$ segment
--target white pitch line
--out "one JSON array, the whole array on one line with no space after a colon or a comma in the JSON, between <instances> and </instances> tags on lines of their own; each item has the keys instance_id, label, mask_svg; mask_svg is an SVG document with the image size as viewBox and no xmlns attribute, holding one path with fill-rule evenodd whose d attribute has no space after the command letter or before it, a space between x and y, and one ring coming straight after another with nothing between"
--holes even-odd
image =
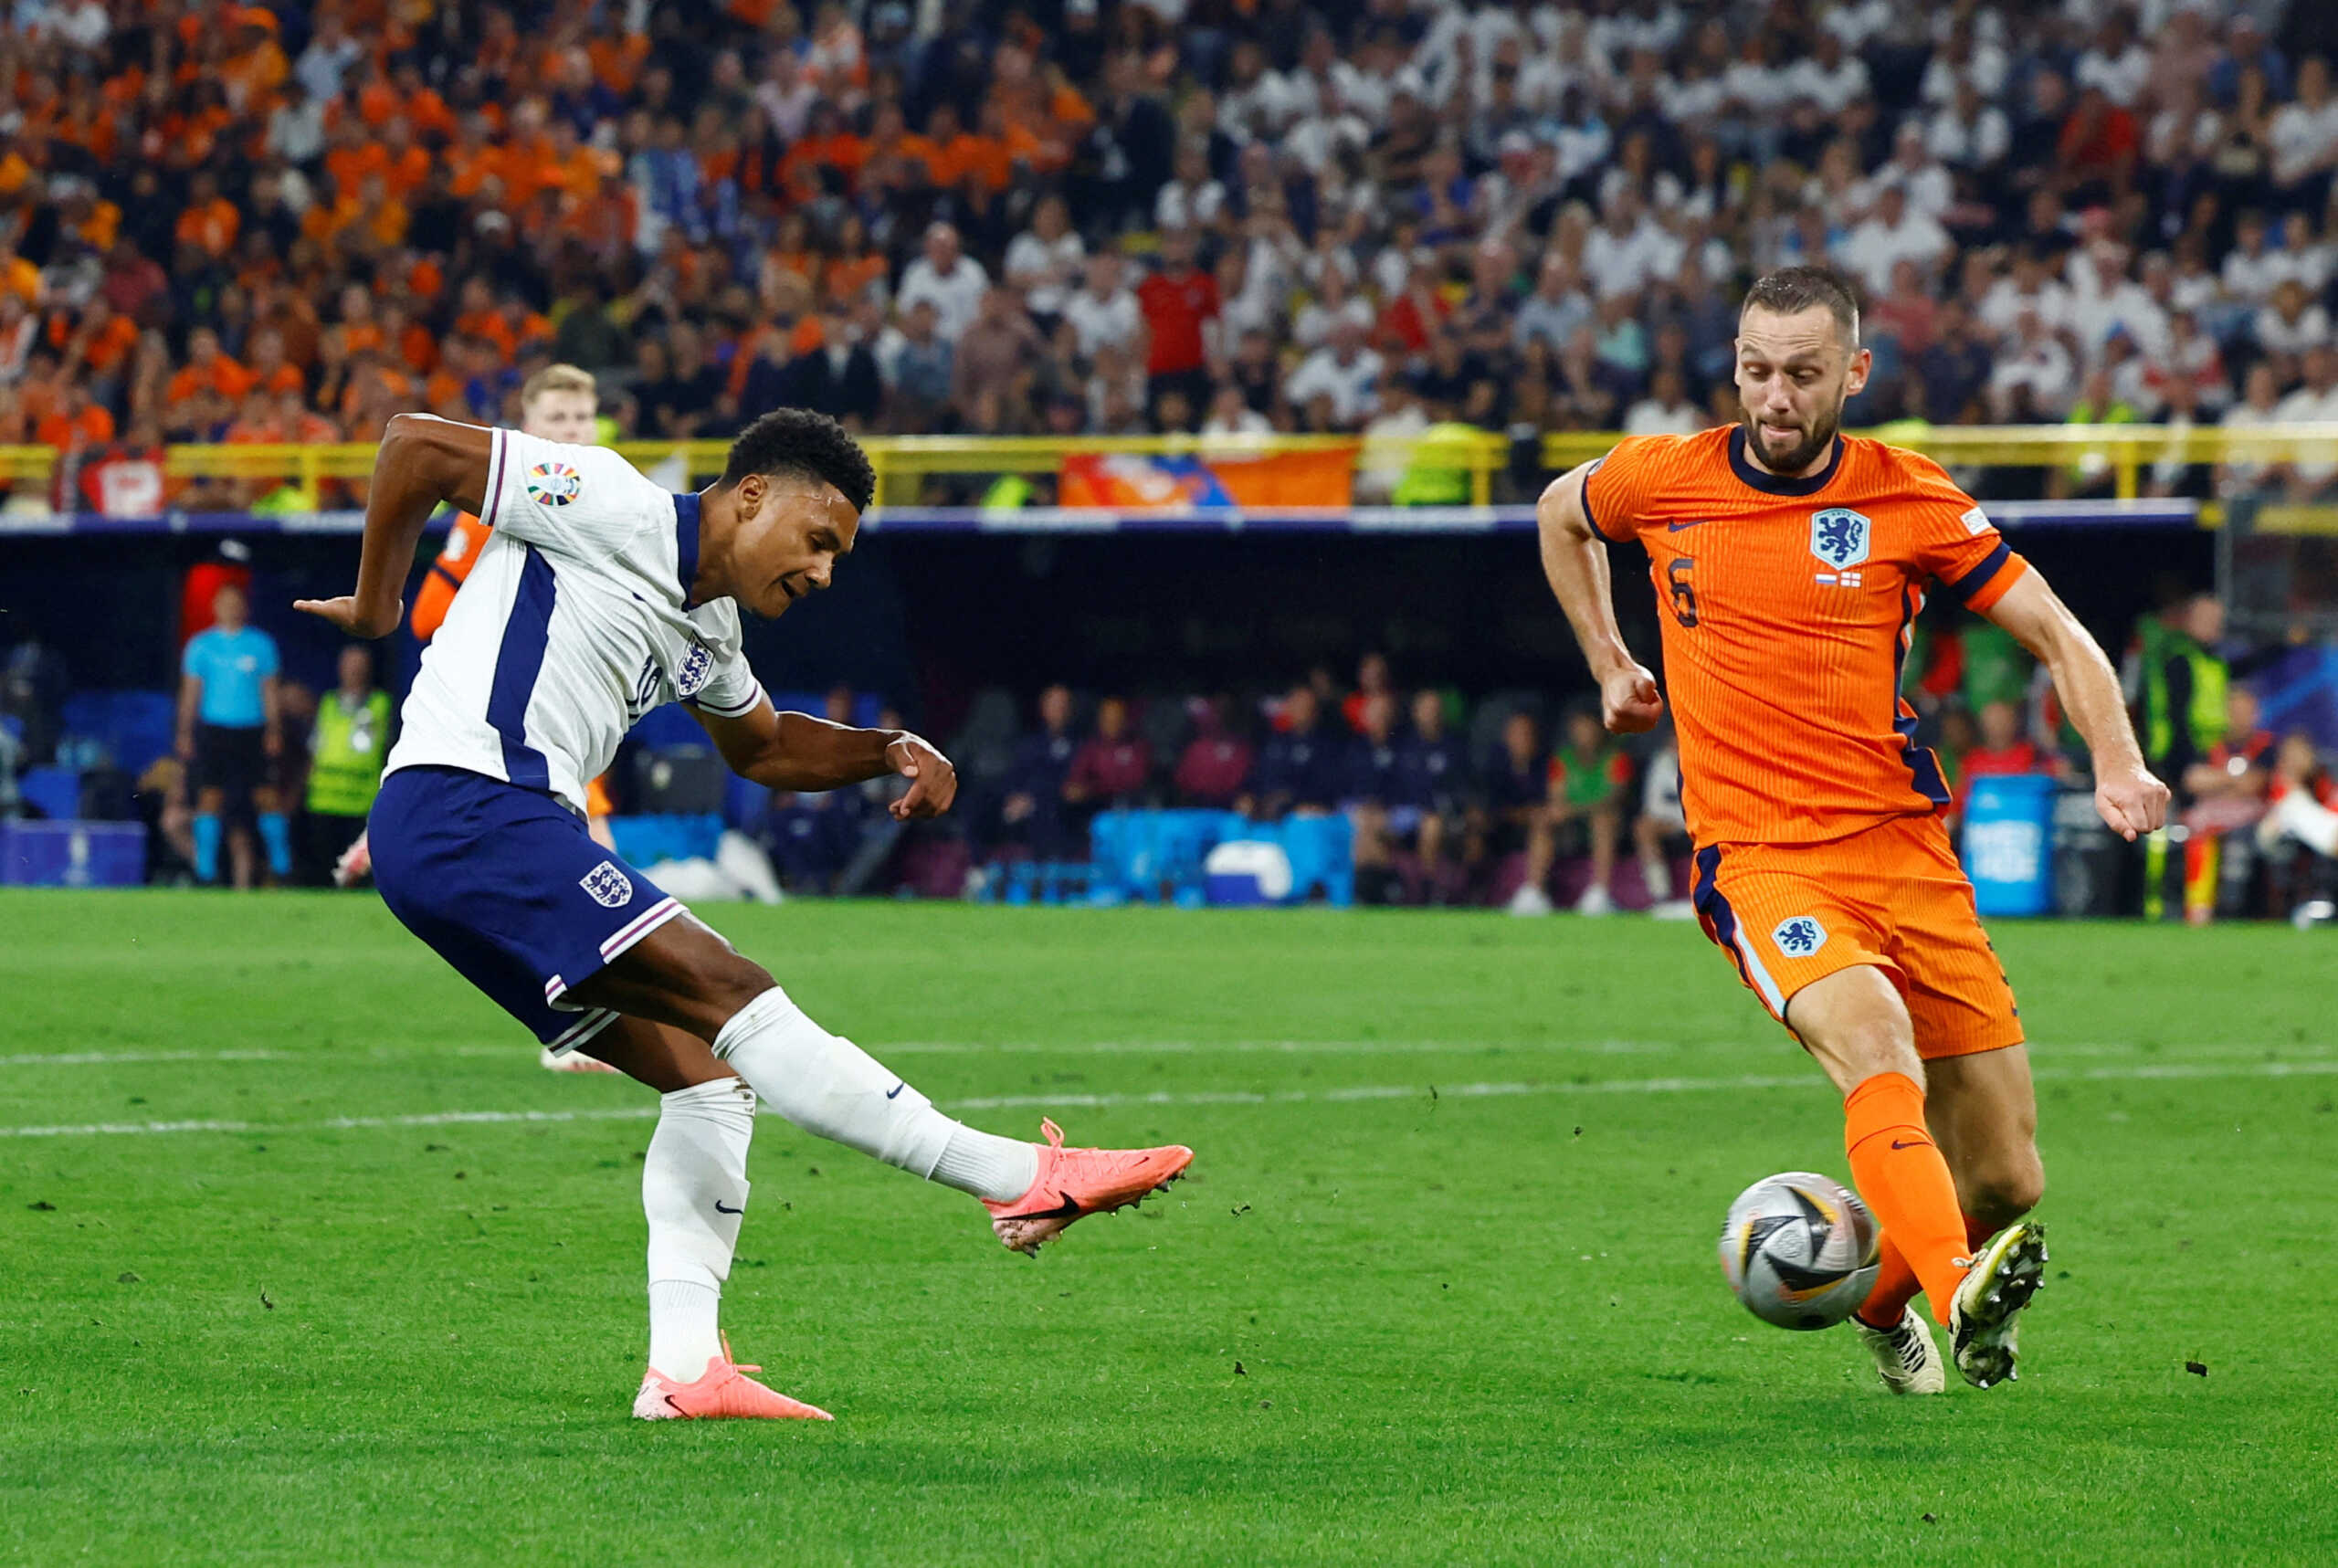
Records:
<instances>
[{"instance_id":1,"label":"white pitch line","mask_svg":"<svg viewBox=\"0 0 2338 1568\"><path fill-rule=\"evenodd\" d=\"M206 1063L293 1060L296 1054L265 1049L230 1049L215 1051L170 1051L80 1052L0 1056L0 1067L67 1067L203 1062Z\"/></svg>"},{"instance_id":2,"label":"white pitch line","mask_svg":"<svg viewBox=\"0 0 2338 1568\"><path fill-rule=\"evenodd\" d=\"M964 1098L950 1101L953 1109L975 1110L1049 1107L1108 1108L1363 1102L1423 1099L1467 1099L1617 1094L1664 1094L1822 1088L1824 1080L1810 1071L1804 1074L1596 1080L1585 1083L1477 1082L1442 1085L1380 1084L1269 1092L1242 1090L1129 1093L1065 1093ZM462 1111L331 1119L303 1123L259 1123L233 1121L146 1121L0 1128L0 1139L210 1132L258 1134L470 1124L552 1123L653 1119L658 1109L644 1105L566 1110ZM2233 1064L2171 1062L2069 1071L2040 1068L2033 1076L2040 1081L2125 1081L2338 1076L2338 1061L2325 1059Z\"/></svg>"}]
</instances>

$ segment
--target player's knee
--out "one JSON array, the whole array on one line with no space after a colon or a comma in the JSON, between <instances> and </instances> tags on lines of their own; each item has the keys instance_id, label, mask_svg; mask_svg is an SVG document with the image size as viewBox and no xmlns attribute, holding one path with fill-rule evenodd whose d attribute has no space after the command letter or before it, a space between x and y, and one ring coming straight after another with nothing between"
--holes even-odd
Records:
<instances>
[{"instance_id":1,"label":"player's knee","mask_svg":"<svg viewBox=\"0 0 2338 1568\"><path fill-rule=\"evenodd\" d=\"M2044 1189L2042 1164L2033 1150L1995 1164L1970 1183L1968 1196L1974 1217L1987 1224L1994 1230L2032 1211L2042 1199Z\"/></svg>"}]
</instances>

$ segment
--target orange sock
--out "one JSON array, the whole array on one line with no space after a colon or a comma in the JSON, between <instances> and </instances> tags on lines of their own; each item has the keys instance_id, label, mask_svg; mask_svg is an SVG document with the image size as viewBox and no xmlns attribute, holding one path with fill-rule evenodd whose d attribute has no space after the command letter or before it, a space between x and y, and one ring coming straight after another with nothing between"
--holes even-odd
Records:
<instances>
[{"instance_id":1,"label":"orange sock","mask_svg":"<svg viewBox=\"0 0 2338 1568\"><path fill-rule=\"evenodd\" d=\"M1858 1310L1858 1316L1870 1327L1889 1329L1899 1323L1908 1305L1922 1288L1920 1281L1888 1231L1880 1240L1878 1276L1869 1294Z\"/></svg>"},{"instance_id":2,"label":"orange sock","mask_svg":"<svg viewBox=\"0 0 2338 1568\"><path fill-rule=\"evenodd\" d=\"M1954 1291L1967 1267L1966 1225L1948 1167L1925 1127L1922 1091L1913 1080L1897 1072L1875 1075L1858 1085L1845 1101L1847 1152L1857 1188L1883 1227L1888 1242L1922 1287L1936 1320L1945 1325Z\"/></svg>"}]
</instances>

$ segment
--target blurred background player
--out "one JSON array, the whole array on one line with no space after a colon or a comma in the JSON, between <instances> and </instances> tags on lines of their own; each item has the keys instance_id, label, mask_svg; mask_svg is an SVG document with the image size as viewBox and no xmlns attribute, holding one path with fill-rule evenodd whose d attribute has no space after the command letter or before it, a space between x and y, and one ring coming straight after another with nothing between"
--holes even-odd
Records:
<instances>
[{"instance_id":1,"label":"blurred background player","mask_svg":"<svg viewBox=\"0 0 2338 1568\"><path fill-rule=\"evenodd\" d=\"M1551 483L1539 508L1545 570L1601 688L1606 729L1646 732L1665 712L1654 678L1627 650L1615 617L1604 541L1638 540L1650 558L1696 857L1695 902L1708 934L1845 1094L1846 1149L1858 1188L1883 1225L1881 1274L1855 1320L1889 1389L1933 1394L1946 1384L1938 1346L1908 1305L1920 1290L1952 1336L1954 1359L1966 1381L1983 1388L2015 1376L2019 1315L2044 1275L2043 1228L2022 1218L2042 1195L2034 1093L2018 1013L1941 818L1951 796L1935 757L1913 742L1914 710L1896 698L1910 626L1931 583L2008 630L2043 661L2093 758L2099 814L2130 841L2163 825L2169 791L2145 766L2112 667L2094 640L1970 499L1929 458L1839 433L1844 401L1863 388L1869 366L1851 287L1827 269L1796 266L1764 276L1746 295L1735 341L1740 422L1693 436L1634 437Z\"/></svg>"},{"instance_id":2,"label":"blurred background player","mask_svg":"<svg viewBox=\"0 0 2338 1568\"><path fill-rule=\"evenodd\" d=\"M1633 826L1633 838L1645 888L1651 901L1650 913L1659 920L1687 920L1694 917L1693 904L1687 898L1675 895L1671 861L1676 847L1686 845L1693 854L1681 799L1681 783L1677 746L1668 732L1662 743L1650 752L1642 773L1641 810Z\"/></svg>"},{"instance_id":3,"label":"blurred background player","mask_svg":"<svg viewBox=\"0 0 2338 1568\"><path fill-rule=\"evenodd\" d=\"M247 602L244 589L231 582L219 584L212 599L212 624L189 639L183 653L177 725L177 751L189 766L193 783L193 846L196 879L206 886L218 882L221 847L231 816L237 826L232 850L235 886L248 889L256 881L254 856L242 825L247 812L264 849L269 873L280 883L293 873L290 828L276 785L282 742L279 650L271 636L247 623Z\"/></svg>"}]
</instances>

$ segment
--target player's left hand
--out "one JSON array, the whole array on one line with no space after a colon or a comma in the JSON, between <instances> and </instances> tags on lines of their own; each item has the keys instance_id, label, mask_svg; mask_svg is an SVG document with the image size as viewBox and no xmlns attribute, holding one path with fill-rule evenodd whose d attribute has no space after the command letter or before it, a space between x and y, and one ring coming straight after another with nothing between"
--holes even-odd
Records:
<instances>
[{"instance_id":1,"label":"player's left hand","mask_svg":"<svg viewBox=\"0 0 2338 1568\"><path fill-rule=\"evenodd\" d=\"M904 821L931 818L944 814L953 804L958 784L953 764L928 742L917 735L904 735L887 746L886 760L898 773L911 781L910 789L887 808L895 819Z\"/></svg>"},{"instance_id":2,"label":"player's left hand","mask_svg":"<svg viewBox=\"0 0 2338 1568\"><path fill-rule=\"evenodd\" d=\"M368 639L382 637L395 629L403 616L404 607L402 599L385 608L363 606L353 594L325 600L295 600L293 608L323 618L352 636Z\"/></svg>"},{"instance_id":3,"label":"player's left hand","mask_svg":"<svg viewBox=\"0 0 2338 1568\"><path fill-rule=\"evenodd\" d=\"M2157 830L2164 825L2170 798L2170 788L2145 768L2138 767L2123 773L2106 777L2098 782L2094 795L2098 811L2105 824L2132 843L2142 834Z\"/></svg>"}]
</instances>

